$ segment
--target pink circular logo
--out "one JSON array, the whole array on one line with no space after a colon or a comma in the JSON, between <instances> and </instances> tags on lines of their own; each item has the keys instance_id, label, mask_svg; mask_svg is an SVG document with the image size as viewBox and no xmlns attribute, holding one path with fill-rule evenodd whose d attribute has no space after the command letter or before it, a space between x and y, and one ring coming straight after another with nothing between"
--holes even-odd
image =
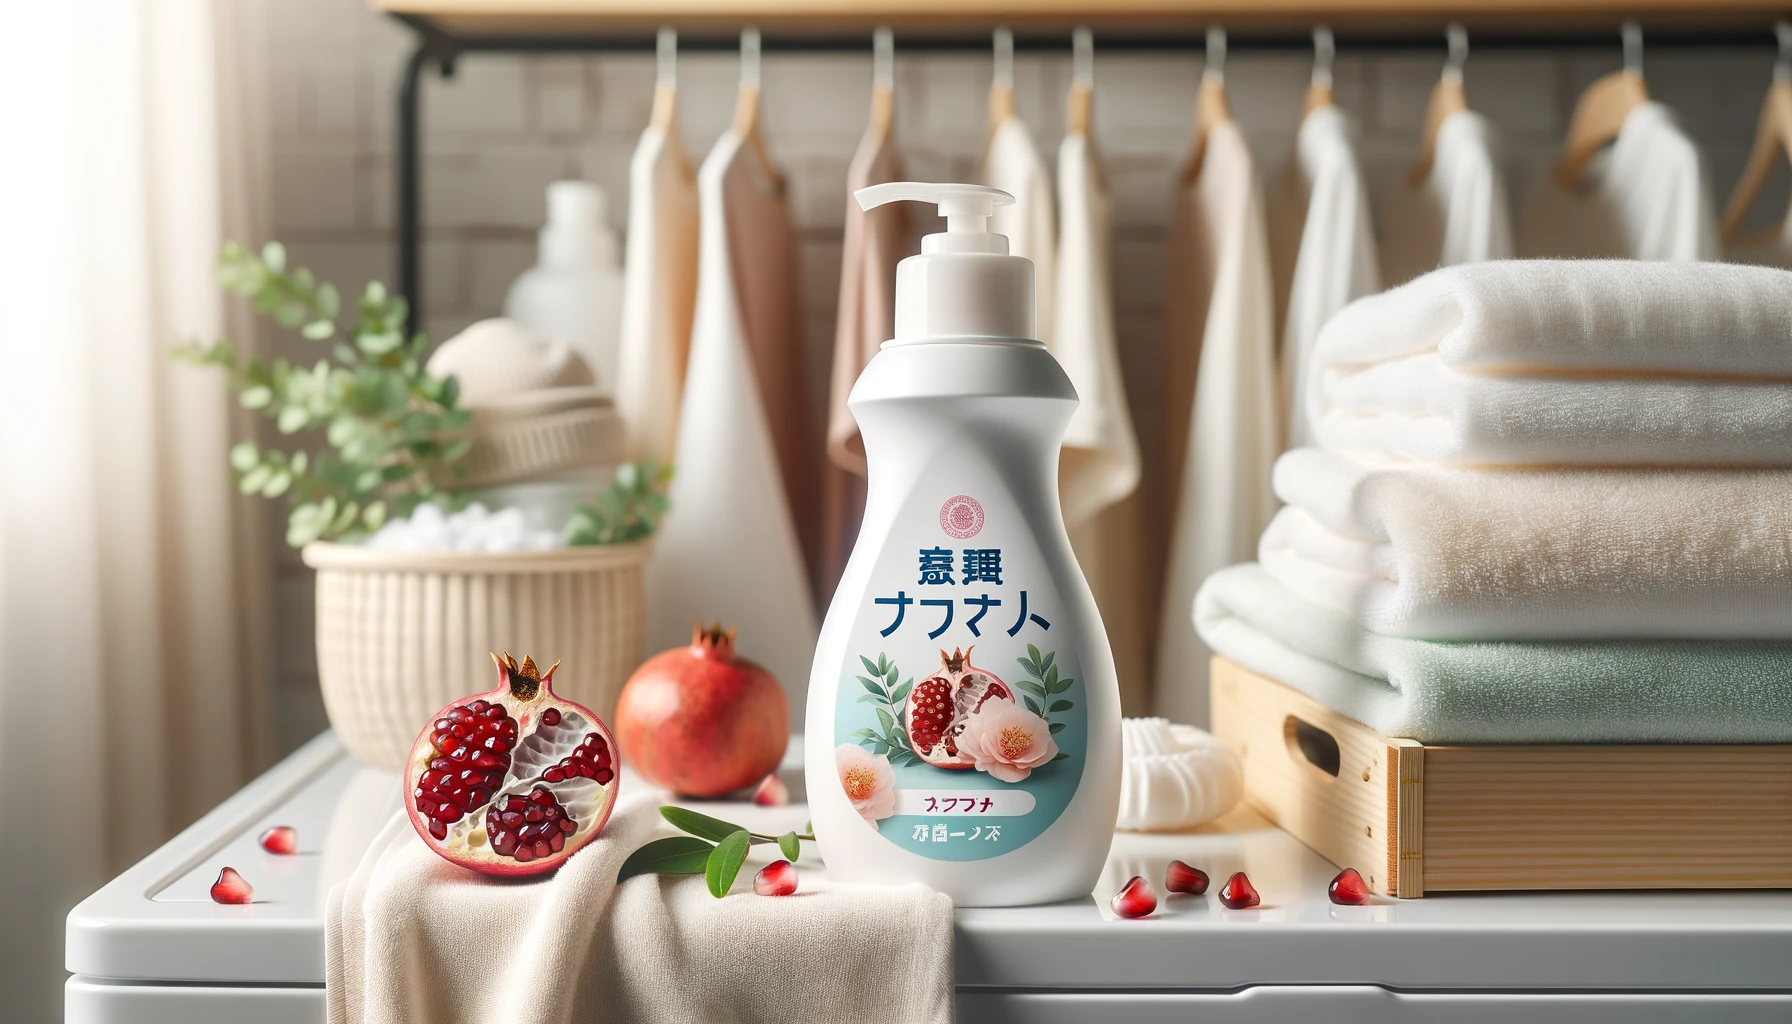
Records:
<instances>
[{"instance_id":1,"label":"pink circular logo","mask_svg":"<svg viewBox=\"0 0 1792 1024\"><path fill-rule=\"evenodd\" d=\"M983 508L975 499L967 495L958 495L947 500L940 510L940 525L948 535L958 539L968 539L978 534L984 525L985 515Z\"/></svg>"}]
</instances>

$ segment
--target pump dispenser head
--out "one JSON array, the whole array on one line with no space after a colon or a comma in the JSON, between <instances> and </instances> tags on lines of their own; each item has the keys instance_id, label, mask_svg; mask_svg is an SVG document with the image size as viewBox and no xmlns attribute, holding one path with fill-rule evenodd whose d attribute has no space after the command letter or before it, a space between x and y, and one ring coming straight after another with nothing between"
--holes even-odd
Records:
<instances>
[{"instance_id":1,"label":"pump dispenser head","mask_svg":"<svg viewBox=\"0 0 1792 1024\"><path fill-rule=\"evenodd\" d=\"M853 194L866 212L894 201L932 202L947 222L947 231L924 236L921 254L902 260L897 273L894 343L967 340L1032 340L1035 333L1033 306L1034 276L1031 261L1010 255L1007 237L989 230L989 222L997 207L1013 204L1016 198L1002 190L974 184L893 182L869 186Z\"/></svg>"}]
</instances>

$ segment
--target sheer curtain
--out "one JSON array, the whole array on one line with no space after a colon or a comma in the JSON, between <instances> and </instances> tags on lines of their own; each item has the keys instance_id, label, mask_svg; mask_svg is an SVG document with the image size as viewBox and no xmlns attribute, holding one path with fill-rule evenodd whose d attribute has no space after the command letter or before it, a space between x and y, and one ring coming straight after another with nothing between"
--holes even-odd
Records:
<instances>
[{"instance_id":1,"label":"sheer curtain","mask_svg":"<svg viewBox=\"0 0 1792 1024\"><path fill-rule=\"evenodd\" d=\"M265 232L264 92L258 78L260 0L72 0L8 6L8 31L0 36L0 214L0 602L0 905L6 908L0 951L9 979L4 1017L24 1021L60 1020L64 914L81 898L244 783L268 758L265 513L234 494L222 461L230 442L248 430L212 375L168 362L167 351L180 338L225 334L249 342L244 310L226 308L210 278L214 253L226 236L258 244Z\"/></svg>"}]
</instances>

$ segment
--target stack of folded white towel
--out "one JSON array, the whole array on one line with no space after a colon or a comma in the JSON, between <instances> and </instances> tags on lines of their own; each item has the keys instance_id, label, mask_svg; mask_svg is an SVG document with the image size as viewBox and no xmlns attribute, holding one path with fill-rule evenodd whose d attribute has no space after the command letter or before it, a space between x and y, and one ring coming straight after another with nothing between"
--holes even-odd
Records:
<instances>
[{"instance_id":1,"label":"stack of folded white towel","mask_svg":"<svg viewBox=\"0 0 1792 1024\"><path fill-rule=\"evenodd\" d=\"M1607 261L1512 261L1453 266L1345 308L1323 328L1302 396L1321 448L1289 451L1275 466L1274 489L1285 504L1261 539L1258 566L1235 567L1211 577L1196 604L1197 626L1216 652L1297 687L1387 732L1433 742L1665 741L1722 742L1792 740L1792 272L1752 267Z\"/></svg>"}]
</instances>

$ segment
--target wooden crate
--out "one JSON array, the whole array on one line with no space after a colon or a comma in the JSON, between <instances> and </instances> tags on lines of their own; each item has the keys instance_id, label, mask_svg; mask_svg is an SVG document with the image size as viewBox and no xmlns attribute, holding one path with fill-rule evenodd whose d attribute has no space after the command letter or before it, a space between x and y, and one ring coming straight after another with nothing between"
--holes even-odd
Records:
<instances>
[{"instance_id":1,"label":"wooden crate","mask_svg":"<svg viewBox=\"0 0 1792 1024\"><path fill-rule=\"evenodd\" d=\"M1386 737L1290 688L1216 656L1211 674L1212 729L1244 757L1246 801L1326 858L1358 869L1377 892L1408 898L1435 891L1488 890L1675 888L1792 888L1792 745L1612 745L1426 746L1412 740Z\"/></svg>"}]
</instances>

